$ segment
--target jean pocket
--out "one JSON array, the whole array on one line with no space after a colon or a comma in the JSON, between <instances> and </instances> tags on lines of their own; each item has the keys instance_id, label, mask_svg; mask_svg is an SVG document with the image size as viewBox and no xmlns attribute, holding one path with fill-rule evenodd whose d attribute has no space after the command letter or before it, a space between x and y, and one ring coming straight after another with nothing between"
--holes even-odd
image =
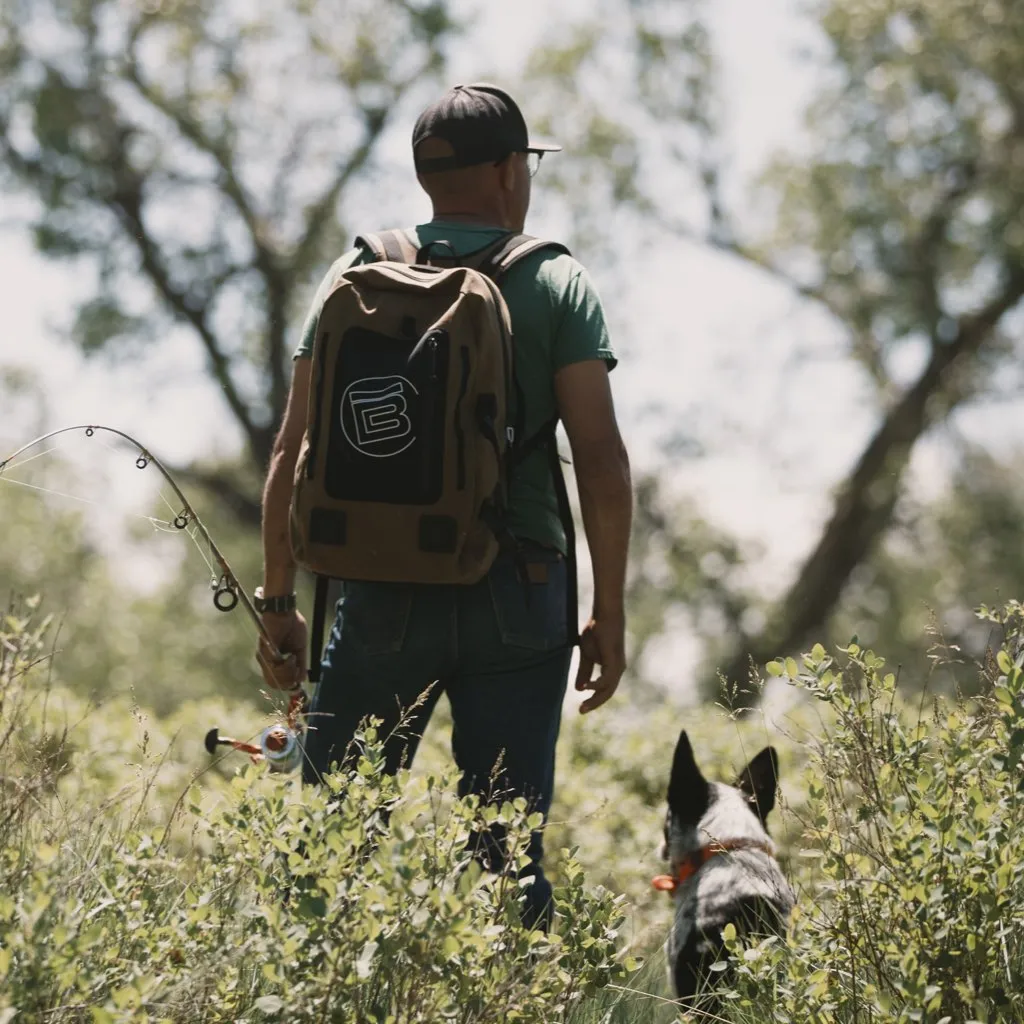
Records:
<instances>
[{"instance_id":1,"label":"jean pocket","mask_svg":"<svg viewBox=\"0 0 1024 1024\"><path fill-rule=\"evenodd\" d=\"M368 655L394 654L402 651L411 610L412 592L407 585L393 583L348 581L343 584L342 596L339 602L337 623L342 647L350 646Z\"/></svg>"},{"instance_id":2,"label":"jean pocket","mask_svg":"<svg viewBox=\"0 0 1024 1024\"><path fill-rule=\"evenodd\" d=\"M530 548L524 557L529 571L522 574L513 557L503 555L496 560L487 577L499 632L505 645L543 651L555 649L567 644L567 566L565 560L553 549Z\"/></svg>"}]
</instances>

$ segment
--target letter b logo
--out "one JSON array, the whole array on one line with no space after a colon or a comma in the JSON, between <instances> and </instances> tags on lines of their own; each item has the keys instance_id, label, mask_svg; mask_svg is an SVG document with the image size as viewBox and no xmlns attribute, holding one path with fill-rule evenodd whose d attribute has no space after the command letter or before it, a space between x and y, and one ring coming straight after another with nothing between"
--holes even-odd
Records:
<instances>
[{"instance_id":1,"label":"letter b logo","mask_svg":"<svg viewBox=\"0 0 1024 1024\"><path fill-rule=\"evenodd\" d=\"M342 398L340 412L341 426L347 442L363 455L378 458L392 457L407 449L415 440L412 423L408 414L408 396L418 394L414 386L403 376L364 378L349 385Z\"/></svg>"}]
</instances>

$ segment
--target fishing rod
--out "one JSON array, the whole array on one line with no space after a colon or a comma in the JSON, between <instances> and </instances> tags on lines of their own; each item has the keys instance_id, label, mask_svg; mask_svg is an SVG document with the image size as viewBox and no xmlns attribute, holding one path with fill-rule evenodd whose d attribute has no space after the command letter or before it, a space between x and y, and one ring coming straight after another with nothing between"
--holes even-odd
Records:
<instances>
[{"instance_id":1,"label":"fishing rod","mask_svg":"<svg viewBox=\"0 0 1024 1024\"><path fill-rule=\"evenodd\" d=\"M157 457L132 436L120 430L97 424L66 427L49 432L28 443L0 462L0 477L7 466L27 450L52 438L76 431L84 431L86 437L92 437L98 430L112 434L131 444L139 453L135 465L142 470L153 464L174 492L183 509L171 520L174 527L182 531L193 523L207 545L221 572L220 579L215 582L213 601L216 608L223 612L232 611L240 601L255 625L272 656L277 660L285 659L270 635L251 601L203 523L170 473Z\"/></svg>"},{"instance_id":2,"label":"fishing rod","mask_svg":"<svg viewBox=\"0 0 1024 1024\"><path fill-rule=\"evenodd\" d=\"M261 640L272 659L278 663L287 660L269 633L253 603L200 518L170 472L156 456L139 441L124 431L99 424L83 424L57 429L34 439L0 461L0 480L9 465L28 450L58 436L84 430L85 437L92 437L99 431L111 434L130 444L139 453L134 464L142 471L152 464L171 488L180 503L181 511L170 521L174 528L184 531L191 525L199 533L216 563L220 576L212 578L213 602L218 611L231 612L240 603L254 624ZM221 744L246 753L256 762L265 761L272 771L286 772L294 769L302 760L302 743L300 717L305 713L307 705L306 693L299 682L288 692L290 697L286 721L268 726L262 731L258 745L220 735L216 726L206 734L204 745L211 756Z\"/></svg>"}]
</instances>

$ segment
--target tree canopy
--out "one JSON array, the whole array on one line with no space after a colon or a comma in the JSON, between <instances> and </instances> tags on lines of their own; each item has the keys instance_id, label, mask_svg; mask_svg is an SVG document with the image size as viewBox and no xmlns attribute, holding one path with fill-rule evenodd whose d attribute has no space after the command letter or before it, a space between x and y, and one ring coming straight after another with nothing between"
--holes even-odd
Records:
<instances>
[{"instance_id":1,"label":"tree canopy","mask_svg":"<svg viewBox=\"0 0 1024 1024\"><path fill-rule=\"evenodd\" d=\"M849 359L871 388L876 428L835 489L830 513L780 602L770 609L742 574L743 548L694 506L670 508L655 478L641 480L631 599L638 652L684 608L708 643L710 687L718 664L732 681L745 678L748 666L798 648L834 618L838 630L857 618L864 572L897 589L901 579L884 573L884 537L909 522L899 509L917 442L974 403L1016 395L1024 246L1024 90L1015 71L1024 56L1024 30L1010 0L821 0L808 13L820 29L819 88L807 113L808 145L778 158L762 179L758 217L749 190L723 187L730 174L719 117L725 93L702 3L658 0L606 0L597 7L555 17L532 54L523 54L519 95L536 130L557 135L567 148L546 178L545 200L587 261L614 263L624 249L651 256L663 234L692 239L780 282L796 296L825 310L842 331ZM17 206L44 256L74 261L95 285L74 316L74 341L88 356L144 360L155 345L198 346L242 442L237 464L180 466L246 524L258 522L258 482L284 407L293 334L320 274L348 244L353 224L390 217L412 180L397 173L397 129L444 83L452 48L471 39L473 7L442 0L349 0L340 7L316 0L250 7L199 2L124 3L107 0L13 0L0 10L0 188L27 201ZM831 416L827 395L794 396L809 421ZM617 315L627 332L643 336L643 309ZM967 557L960 543L944 548L950 559Z\"/></svg>"}]
</instances>

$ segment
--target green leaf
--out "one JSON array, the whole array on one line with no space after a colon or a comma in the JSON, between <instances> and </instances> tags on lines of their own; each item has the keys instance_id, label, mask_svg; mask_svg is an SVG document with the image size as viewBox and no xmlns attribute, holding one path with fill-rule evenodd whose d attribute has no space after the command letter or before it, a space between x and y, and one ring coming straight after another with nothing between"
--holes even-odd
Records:
<instances>
[{"instance_id":1,"label":"green leaf","mask_svg":"<svg viewBox=\"0 0 1024 1024\"><path fill-rule=\"evenodd\" d=\"M362 980L369 978L372 973L374 956L378 947L378 942L372 941L364 944L360 954L355 963L356 976Z\"/></svg>"},{"instance_id":2,"label":"green leaf","mask_svg":"<svg viewBox=\"0 0 1024 1024\"><path fill-rule=\"evenodd\" d=\"M284 1001L279 995L267 995L257 998L253 1005L255 1009L268 1014L281 1012L285 1006Z\"/></svg>"}]
</instances>

